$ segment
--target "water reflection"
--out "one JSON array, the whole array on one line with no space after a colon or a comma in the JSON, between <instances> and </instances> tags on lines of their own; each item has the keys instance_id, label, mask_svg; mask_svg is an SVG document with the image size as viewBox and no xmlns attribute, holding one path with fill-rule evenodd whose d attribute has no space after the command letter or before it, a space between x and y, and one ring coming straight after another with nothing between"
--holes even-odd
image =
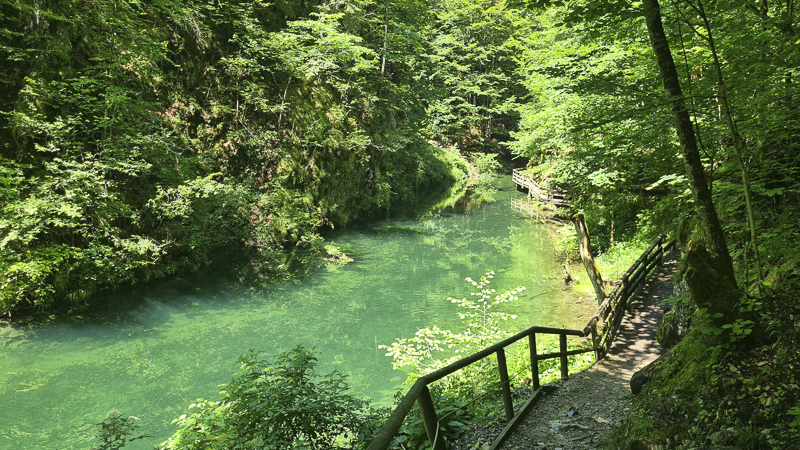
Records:
<instances>
[{"instance_id":1,"label":"water reflection","mask_svg":"<svg viewBox=\"0 0 800 450\"><path fill-rule=\"evenodd\" d=\"M435 203L437 207L415 219L390 219L333 232L325 237L354 259L346 265L325 262L317 255L299 253L293 257L301 267L301 275L277 284L248 283L207 273L199 277L186 277L108 296L103 306L81 315L49 317L45 320L0 328L0 394L4 407L0 409L0 448L49 448L86 447L95 425L112 407L143 418L142 431L158 437L130 448L150 448L173 433L172 419L182 414L197 397L216 399L220 384L230 380L238 356L252 348L270 356L300 344L318 349L321 373L336 369L348 374L350 384L359 393L386 405L405 376L391 369L391 361L377 345L391 343L396 338L411 336L417 329L436 324L443 328L457 328L460 323L447 296L468 296L470 291L463 279L496 270L494 285L499 291L523 285L528 288L518 302L506 306L520 318L510 325L519 329L532 325L581 327L594 309L593 301L582 303L560 286L561 267L554 258L551 232L507 208L511 195L517 195L509 179L500 180L493 204L470 199Z\"/></svg>"}]
</instances>

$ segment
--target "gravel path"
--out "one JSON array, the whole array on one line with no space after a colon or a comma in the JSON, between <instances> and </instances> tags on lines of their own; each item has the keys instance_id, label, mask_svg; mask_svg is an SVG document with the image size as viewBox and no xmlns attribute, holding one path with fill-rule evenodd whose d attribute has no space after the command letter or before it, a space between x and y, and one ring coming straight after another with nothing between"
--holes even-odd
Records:
<instances>
[{"instance_id":1,"label":"gravel path","mask_svg":"<svg viewBox=\"0 0 800 450\"><path fill-rule=\"evenodd\" d=\"M640 293L630 304L608 356L588 370L572 375L566 380L558 383L559 388L551 394L547 394L532 407L514 432L499 450L564 449L595 449L611 428L621 422L628 410L632 396L629 385L629 381L633 373L657 358L663 351L655 340L656 328L665 309L659 305L661 301L673 295L673 277L677 269L676 251L667 256L662 266L648 281Z\"/></svg>"}]
</instances>

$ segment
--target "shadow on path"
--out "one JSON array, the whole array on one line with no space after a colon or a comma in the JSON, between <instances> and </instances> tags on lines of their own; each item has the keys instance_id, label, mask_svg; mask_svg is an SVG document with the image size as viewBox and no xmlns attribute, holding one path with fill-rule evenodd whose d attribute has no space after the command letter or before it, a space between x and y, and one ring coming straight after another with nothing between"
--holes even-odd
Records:
<instances>
[{"instance_id":1,"label":"shadow on path","mask_svg":"<svg viewBox=\"0 0 800 450\"><path fill-rule=\"evenodd\" d=\"M666 309L660 304L673 295L673 279L677 271L677 265L676 250L665 257L664 261L657 271L650 277L643 287L639 295L630 302L614 342L608 354L615 359L626 359L646 364L657 358L662 353L662 349L655 340L657 328ZM604 360L598 364L603 364Z\"/></svg>"},{"instance_id":2,"label":"shadow on path","mask_svg":"<svg viewBox=\"0 0 800 450\"><path fill-rule=\"evenodd\" d=\"M677 250L665 256L664 262L648 280L638 295L630 302L615 339L606 357L588 370L571 375L569 379L558 383L559 387L552 394L546 395L530 410L514 432L500 448L504 450L555 449L583 449L596 448L607 432L624 418L632 398L629 382L633 373L659 357L664 352L655 339L656 331L665 310L661 303L673 295L673 279L677 269Z\"/></svg>"}]
</instances>

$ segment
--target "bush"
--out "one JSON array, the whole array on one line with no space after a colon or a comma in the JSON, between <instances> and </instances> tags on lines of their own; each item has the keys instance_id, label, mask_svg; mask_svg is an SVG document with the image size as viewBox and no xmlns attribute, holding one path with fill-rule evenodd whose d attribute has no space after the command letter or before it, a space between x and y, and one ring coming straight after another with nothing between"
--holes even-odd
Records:
<instances>
[{"instance_id":1,"label":"bush","mask_svg":"<svg viewBox=\"0 0 800 450\"><path fill-rule=\"evenodd\" d=\"M294 350L276 355L274 364L260 359L253 350L239 358L241 369L221 393L223 398L216 402L200 399L190 407L196 411L175 420L180 429L161 447L167 449L248 449L252 448L267 449L301 448L310 449L357 448L368 439L368 433L373 427L377 414L369 407L368 402L352 395L345 375L335 372L322 376L316 375L314 371L317 361L314 351L298 345Z\"/></svg>"},{"instance_id":2,"label":"bush","mask_svg":"<svg viewBox=\"0 0 800 450\"><path fill-rule=\"evenodd\" d=\"M100 428L95 435L95 439L101 443L91 450L104 450L119 449L134 441L147 438L153 436L136 434L141 419L134 416L124 416L119 410L113 409L107 414L105 419L98 424Z\"/></svg>"},{"instance_id":3,"label":"bush","mask_svg":"<svg viewBox=\"0 0 800 450\"><path fill-rule=\"evenodd\" d=\"M478 282L466 277L467 282L478 288L480 292L471 292L475 300L464 298L447 298L451 302L466 310L457 313L465 328L463 332L455 333L449 330L443 330L436 326L419 329L411 339L398 339L390 345L381 345L380 348L388 350L387 355L393 358L394 369L411 368L408 382L412 382L420 376L432 372L453 362L462 356L482 349L511 335L509 331L502 327L503 322L512 319L517 319L515 315L494 311L494 307L502 303L510 302L518 299L517 295L527 288L521 286L509 291L495 295L496 291L488 286L494 276L494 271L488 271Z\"/></svg>"}]
</instances>

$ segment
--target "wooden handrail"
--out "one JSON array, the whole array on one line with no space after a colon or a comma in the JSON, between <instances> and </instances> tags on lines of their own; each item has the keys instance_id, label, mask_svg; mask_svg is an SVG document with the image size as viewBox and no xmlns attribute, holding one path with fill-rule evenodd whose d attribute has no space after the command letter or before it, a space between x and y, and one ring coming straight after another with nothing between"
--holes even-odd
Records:
<instances>
[{"instance_id":1,"label":"wooden handrail","mask_svg":"<svg viewBox=\"0 0 800 450\"><path fill-rule=\"evenodd\" d=\"M569 203L567 202L563 193L555 192L550 190L545 192L535 180L533 176L523 172L523 169L517 168L512 171L512 182L520 188L528 189L528 199L534 199L537 201L551 204L557 207L569 207ZM512 203L515 201L512 197Z\"/></svg>"},{"instance_id":2,"label":"wooden handrail","mask_svg":"<svg viewBox=\"0 0 800 450\"><path fill-rule=\"evenodd\" d=\"M538 361L560 358L562 380L568 377L568 356L594 351L598 360L602 359L612 344L627 306L627 301L636 295L653 269L660 265L664 255L675 247L675 238L665 243L661 236L632 264L615 287L598 308L583 330L578 330L533 326L504 340L431 373L419 377L398 404L370 444L367 450L387 450L403 421L412 408L414 403L418 403L427 434L433 450L444 450L446 445L440 432L437 415L428 389L429 385L495 353L498 358L498 369L501 381L502 395L507 418L511 421L514 416L510 392L510 383L505 362L505 348L525 338L529 338L532 382L534 389L540 389ZM559 335L560 352L538 355L536 347L536 334ZM592 347L567 351L567 336L591 337ZM500 438L508 435L504 432ZM518 169L514 170L515 177Z\"/></svg>"}]
</instances>

